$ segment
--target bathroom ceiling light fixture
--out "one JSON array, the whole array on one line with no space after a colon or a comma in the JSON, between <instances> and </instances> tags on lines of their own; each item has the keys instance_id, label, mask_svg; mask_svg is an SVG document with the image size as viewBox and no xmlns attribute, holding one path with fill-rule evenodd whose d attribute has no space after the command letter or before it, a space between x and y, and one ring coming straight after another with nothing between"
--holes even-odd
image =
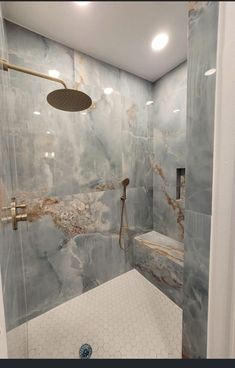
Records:
<instances>
[{"instance_id":1,"label":"bathroom ceiling light fixture","mask_svg":"<svg viewBox=\"0 0 235 368\"><path fill-rule=\"evenodd\" d=\"M180 109L175 109L174 108L173 113L177 113L180 112Z\"/></svg>"},{"instance_id":2,"label":"bathroom ceiling light fixture","mask_svg":"<svg viewBox=\"0 0 235 368\"><path fill-rule=\"evenodd\" d=\"M34 111L33 114L36 115L40 115L40 112L38 111Z\"/></svg>"},{"instance_id":3,"label":"bathroom ceiling light fixture","mask_svg":"<svg viewBox=\"0 0 235 368\"><path fill-rule=\"evenodd\" d=\"M89 1L75 1L74 3L79 6L85 6L89 4L91 2Z\"/></svg>"},{"instance_id":4,"label":"bathroom ceiling light fixture","mask_svg":"<svg viewBox=\"0 0 235 368\"><path fill-rule=\"evenodd\" d=\"M146 102L147 107L148 106L153 104L155 102L152 100L150 100Z\"/></svg>"},{"instance_id":5,"label":"bathroom ceiling light fixture","mask_svg":"<svg viewBox=\"0 0 235 368\"><path fill-rule=\"evenodd\" d=\"M64 88L55 90L49 93L47 97L47 102L52 106L60 110L72 112L85 110L89 108L92 104L92 100L88 95L83 92L73 89L68 89L67 86L63 80L55 77L26 68L17 66L18 65L11 64L6 60L0 58L0 65L2 65L4 71L8 71L8 69L16 70L16 71L28 74L59 83L63 85Z\"/></svg>"},{"instance_id":6,"label":"bathroom ceiling light fixture","mask_svg":"<svg viewBox=\"0 0 235 368\"><path fill-rule=\"evenodd\" d=\"M113 90L113 88L109 87L105 88L104 87L104 92L107 96L108 95L112 94Z\"/></svg>"},{"instance_id":7,"label":"bathroom ceiling light fixture","mask_svg":"<svg viewBox=\"0 0 235 368\"><path fill-rule=\"evenodd\" d=\"M154 51L158 51L164 48L167 44L169 40L169 38L168 34L164 33L161 33L159 34L153 38L151 45L151 46Z\"/></svg>"},{"instance_id":8,"label":"bathroom ceiling light fixture","mask_svg":"<svg viewBox=\"0 0 235 368\"><path fill-rule=\"evenodd\" d=\"M212 68L208 70L204 73L205 76L209 76L214 74L216 71L216 69L214 68Z\"/></svg>"}]
</instances>

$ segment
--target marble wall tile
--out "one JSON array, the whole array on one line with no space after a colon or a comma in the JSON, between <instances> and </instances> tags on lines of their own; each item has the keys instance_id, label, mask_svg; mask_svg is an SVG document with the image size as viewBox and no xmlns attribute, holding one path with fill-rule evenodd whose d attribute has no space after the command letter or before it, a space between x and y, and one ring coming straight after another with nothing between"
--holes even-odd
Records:
<instances>
[{"instance_id":1,"label":"marble wall tile","mask_svg":"<svg viewBox=\"0 0 235 368\"><path fill-rule=\"evenodd\" d=\"M191 10L189 14L188 43L188 64L187 113L187 180L186 193L187 199L186 208L193 211L207 214L211 214L212 171L213 167L213 143L214 121L215 82L216 74L205 76L204 73L208 70L216 67L217 35L218 13L218 2L197 2L197 10Z\"/></svg>"},{"instance_id":2,"label":"marble wall tile","mask_svg":"<svg viewBox=\"0 0 235 368\"><path fill-rule=\"evenodd\" d=\"M7 305L11 303L13 281L17 290L24 290L20 308L9 308L6 318L8 330L29 319L130 269L132 261L132 247L134 235L150 230L152 226L152 174L150 161L151 149L151 110L146 108L146 100L150 99L151 83L119 70L6 21L10 61L18 64L45 72L51 69L58 69L65 80L76 88L80 88L92 96L93 104L86 114L58 111L49 106L46 101L46 96L55 86L50 82L15 72L8 72L9 83L6 90L8 103L5 109L7 118L4 126L6 130L10 121L9 133L11 138L6 151L10 162L14 162L14 172L15 180L12 189L18 200L26 203L29 219L28 223L20 224L21 237L22 263L16 266L11 259L5 280L6 292L5 297ZM128 229L122 234L125 251L120 249L118 238L120 222L122 188L120 182L126 176L130 178L127 194L124 222ZM13 265L24 276L16 279L11 275ZM111 86L114 90L111 95L106 95L103 89ZM39 111L41 115L34 115L33 111ZM22 308L25 300L27 308Z\"/></svg>"},{"instance_id":3,"label":"marble wall tile","mask_svg":"<svg viewBox=\"0 0 235 368\"><path fill-rule=\"evenodd\" d=\"M26 303L25 284L24 285L25 276L23 268L23 257L21 237L7 227L1 225L0 238L0 266L3 290L3 294L5 314L7 329L9 320L14 320L18 316L26 313L27 309ZM16 184L16 176L14 171L15 165L14 160L11 160L10 155L13 139L11 133L12 121L8 109L8 94L10 82L8 74L0 68L0 119L0 202L0 218L6 215L1 207L9 205L12 189ZM6 38L6 30L3 21L1 11L1 3L0 6L0 56L7 58L8 52ZM26 339L27 335L26 329L24 329L22 337ZM18 283L20 284L18 288Z\"/></svg>"},{"instance_id":4,"label":"marble wall tile","mask_svg":"<svg viewBox=\"0 0 235 368\"><path fill-rule=\"evenodd\" d=\"M145 104L150 98L152 88L150 83L78 52L73 52L65 47L22 28L7 21L8 39L11 61L29 67L38 67L38 53L46 59L45 65L46 69L53 68L54 59L59 60L59 53L63 53L63 75L69 80L74 77L73 82L80 88L91 95L93 102L92 108L88 110L86 115L57 111L47 104L46 99L47 94L54 88L54 83L11 71L11 86L8 94L12 108L11 117L14 121L13 131L16 132L16 149L19 160L16 166L20 166L19 172L22 176L19 181L22 188L31 187L42 187L43 177L47 178L43 188L47 187L47 193L57 195L78 193L92 190L115 189L123 176L131 176L130 186L134 187L146 185L152 187L152 175L150 166L151 144L151 114ZM22 166L22 143L27 147L29 139L34 141L33 149L34 161L25 151L24 158L25 162ZM32 42L38 49L34 57L27 48ZM114 90L111 95L106 95L102 89L110 85ZM28 172L33 170L34 183L27 183ZM131 165L132 157L135 153L140 157L136 159L140 165ZM54 160L45 160L46 152L55 154ZM41 111L41 116L34 116L33 111ZM17 43L14 37L14 33L17 33ZM59 71L61 65L55 64ZM47 132L51 133L50 137L46 136ZM22 44L19 49L20 39ZM66 165L69 159L70 165ZM37 171L38 166L41 172Z\"/></svg>"},{"instance_id":5,"label":"marble wall tile","mask_svg":"<svg viewBox=\"0 0 235 368\"><path fill-rule=\"evenodd\" d=\"M80 194L58 198L34 198L30 200L28 196L22 197L29 205L29 223L20 225L22 234L23 256L25 276L24 285L22 279L8 274L8 282L14 283L14 290L20 290L23 285L26 291L27 310L19 311L9 310L7 317L7 328L11 329L20 323L44 312L70 298L80 294L130 269L132 262L132 240L137 232L141 233L149 230L152 226L152 193L143 188L129 188L127 192L127 199L124 220L124 224L128 226L128 230L124 232L123 241L126 251L120 249L118 238L120 219L120 200L121 190L115 190ZM16 269L22 272L22 267Z\"/></svg>"},{"instance_id":6,"label":"marble wall tile","mask_svg":"<svg viewBox=\"0 0 235 368\"><path fill-rule=\"evenodd\" d=\"M83 234L76 236L70 240L63 247L58 247L59 242L55 245L55 234L52 233L53 225L50 219L46 218L39 224L46 234L46 238L54 245L54 249L48 249L47 242L41 249L41 244L38 238L29 239L27 243L26 255L24 266L27 271L26 274L27 314L18 315L16 320L11 319L11 325L7 327L13 327L13 323L21 323L26 320L30 319L62 303L67 300L95 287L127 271L131 268L125 253L120 248L118 242L118 235L110 233L103 234L99 233ZM51 227L51 231L49 235L48 227L44 226L46 221ZM35 229L35 236L39 229Z\"/></svg>"},{"instance_id":7,"label":"marble wall tile","mask_svg":"<svg viewBox=\"0 0 235 368\"><path fill-rule=\"evenodd\" d=\"M190 8L188 28L188 72L187 101L186 158L186 208L184 286L183 325L183 354L190 358L206 358L207 340L208 287L209 258L210 254L210 239L211 205L213 157L214 116L215 94L215 74L208 76L204 75L206 71L216 67L218 8L218 2L196 2L194 7Z\"/></svg>"},{"instance_id":8,"label":"marble wall tile","mask_svg":"<svg viewBox=\"0 0 235 368\"><path fill-rule=\"evenodd\" d=\"M120 88L120 69L114 67L109 64L100 61L82 53L74 50L74 52L75 81L77 86L82 89L88 86L94 86L98 89L104 93L104 88L113 88L114 92L118 94L121 93Z\"/></svg>"},{"instance_id":9,"label":"marble wall tile","mask_svg":"<svg viewBox=\"0 0 235 368\"><path fill-rule=\"evenodd\" d=\"M16 24L7 21L7 37L8 53L10 62L34 69L38 68L43 73L47 74L49 70L54 69L59 71L62 79L67 77L70 81L74 80L74 50L59 43L42 36L34 32L32 32ZM29 76L23 76L27 79ZM33 77L35 81L35 77Z\"/></svg>"},{"instance_id":10,"label":"marble wall tile","mask_svg":"<svg viewBox=\"0 0 235 368\"><path fill-rule=\"evenodd\" d=\"M185 255L184 278L184 293L183 316L183 351L184 355L193 358L206 358L207 334L208 295L209 263L210 231L211 216L186 210L185 239Z\"/></svg>"},{"instance_id":11,"label":"marble wall tile","mask_svg":"<svg viewBox=\"0 0 235 368\"><path fill-rule=\"evenodd\" d=\"M153 209L153 223L154 229L177 240L183 241L184 232L184 201L176 201L176 176L177 168L185 168L185 153L186 139L185 135L186 127L186 96L187 74L187 64L185 62L164 76L154 84L153 91L154 108L153 115L153 155L152 159L153 177L153 196L154 200Z\"/></svg>"},{"instance_id":12,"label":"marble wall tile","mask_svg":"<svg viewBox=\"0 0 235 368\"><path fill-rule=\"evenodd\" d=\"M154 187L153 202L153 217L154 229L160 229L162 234L166 235L182 242L184 238L184 200L176 200L176 190L175 186L171 186L158 188Z\"/></svg>"}]
</instances>

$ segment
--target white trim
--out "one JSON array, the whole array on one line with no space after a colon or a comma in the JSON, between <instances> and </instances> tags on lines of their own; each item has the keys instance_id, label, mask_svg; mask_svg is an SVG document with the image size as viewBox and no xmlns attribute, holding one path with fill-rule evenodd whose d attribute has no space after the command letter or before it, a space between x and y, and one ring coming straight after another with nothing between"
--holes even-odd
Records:
<instances>
[{"instance_id":1,"label":"white trim","mask_svg":"<svg viewBox=\"0 0 235 368\"><path fill-rule=\"evenodd\" d=\"M208 325L207 354L207 358L235 358L235 342L234 338L235 328L235 228L235 25L234 21L235 17L235 2L219 2L219 9L217 60L216 92L215 115L214 155L213 176L212 215L211 240L210 261L209 290Z\"/></svg>"},{"instance_id":2,"label":"white trim","mask_svg":"<svg viewBox=\"0 0 235 368\"><path fill-rule=\"evenodd\" d=\"M0 273L0 359L9 357L8 356L7 351L7 345L6 334L5 323L4 310L3 301L2 288L1 275L1 271Z\"/></svg>"}]
</instances>

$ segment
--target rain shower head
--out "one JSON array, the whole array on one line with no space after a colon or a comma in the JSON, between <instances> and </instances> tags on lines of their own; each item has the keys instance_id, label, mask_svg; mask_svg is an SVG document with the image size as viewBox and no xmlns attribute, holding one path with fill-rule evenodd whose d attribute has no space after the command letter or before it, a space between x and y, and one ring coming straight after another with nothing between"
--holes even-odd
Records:
<instances>
[{"instance_id":1,"label":"rain shower head","mask_svg":"<svg viewBox=\"0 0 235 368\"><path fill-rule=\"evenodd\" d=\"M91 106L92 102L91 98L86 94L80 91L72 89L65 88L61 89L60 89L50 92L47 97L47 102L52 106L60 110L69 111L71 112L80 111L87 109Z\"/></svg>"},{"instance_id":2,"label":"rain shower head","mask_svg":"<svg viewBox=\"0 0 235 368\"><path fill-rule=\"evenodd\" d=\"M68 89L64 81L61 79L49 76L49 75L34 71L27 68L17 66L9 63L4 59L0 59L0 65L2 65L4 70L8 72L8 69L12 69L18 71L35 76L56 82L62 84L64 88L62 89L58 89L49 93L47 97L47 102L52 106L60 110L73 112L77 111L81 111L87 109L91 106L92 102L91 98L83 92L76 90L72 89Z\"/></svg>"}]
</instances>

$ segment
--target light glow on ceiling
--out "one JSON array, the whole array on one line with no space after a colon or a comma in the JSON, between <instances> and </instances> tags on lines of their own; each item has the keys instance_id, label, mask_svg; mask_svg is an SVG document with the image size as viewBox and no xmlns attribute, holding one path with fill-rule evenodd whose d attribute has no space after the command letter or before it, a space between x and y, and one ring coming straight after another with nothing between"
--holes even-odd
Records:
<instances>
[{"instance_id":1,"label":"light glow on ceiling","mask_svg":"<svg viewBox=\"0 0 235 368\"><path fill-rule=\"evenodd\" d=\"M38 111L34 111L33 114L36 115L40 115L40 112Z\"/></svg>"},{"instance_id":2,"label":"light glow on ceiling","mask_svg":"<svg viewBox=\"0 0 235 368\"><path fill-rule=\"evenodd\" d=\"M85 6L89 4L91 2L89 1L75 1L74 3L79 6Z\"/></svg>"},{"instance_id":3,"label":"light glow on ceiling","mask_svg":"<svg viewBox=\"0 0 235 368\"><path fill-rule=\"evenodd\" d=\"M161 33L159 34L153 38L151 46L154 51L159 51L163 49L167 44L169 40L169 38L168 34L164 33Z\"/></svg>"}]
</instances>

